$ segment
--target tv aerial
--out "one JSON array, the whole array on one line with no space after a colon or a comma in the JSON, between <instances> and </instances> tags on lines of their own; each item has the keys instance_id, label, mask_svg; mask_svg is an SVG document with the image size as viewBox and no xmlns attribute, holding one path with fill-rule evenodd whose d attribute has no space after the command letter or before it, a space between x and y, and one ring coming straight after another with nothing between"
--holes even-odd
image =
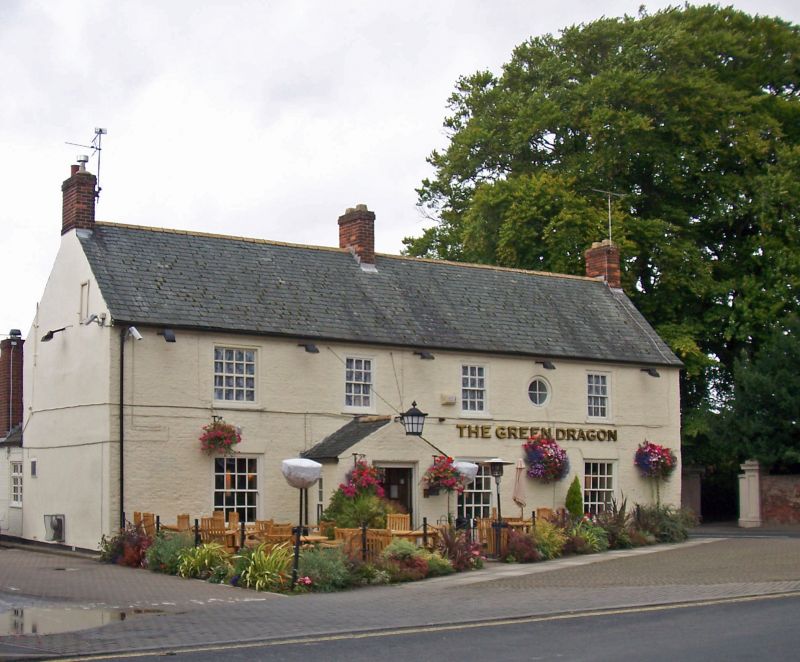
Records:
<instances>
[{"instance_id":1,"label":"tv aerial","mask_svg":"<svg viewBox=\"0 0 800 662\"><path fill-rule=\"evenodd\" d=\"M107 134L107 129L103 128L95 128L93 138L90 145L81 144L65 141L66 144L92 150L91 156L97 155L97 171L96 176L97 180L97 184L95 188L95 198L99 201L100 193L102 189L100 185L100 171L101 163L102 141L102 137ZM78 162L84 162L88 159L79 157Z\"/></svg>"},{"instance_id":2,"label":"tv aerial","mask_svg":"<svg viewBox=\"0 0 800 662\"><path fill-rule=\"evenodd\" d=\"M611 241L612 239L612 227L611 223L612 219L612 210L611 206L612 202L612 196L616 197L621 198L625 197L625 194L616 192L593 188L590 190L604 194L607 198L608 204L608 240Z\"/></svg>"}]
</instances>

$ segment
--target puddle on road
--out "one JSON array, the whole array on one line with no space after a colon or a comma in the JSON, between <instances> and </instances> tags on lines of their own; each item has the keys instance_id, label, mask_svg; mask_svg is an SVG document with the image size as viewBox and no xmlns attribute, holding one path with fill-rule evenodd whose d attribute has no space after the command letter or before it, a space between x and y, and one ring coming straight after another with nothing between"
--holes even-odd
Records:
<instances>
[{"instance_id":1,"label":"puddle on road","mask_svg":"<svg viewBox=\"0 0 800 662\"><path fill-rule=\"evenodd\" d=\"M0 636L9 635L42 635L69 632L98 627L137 616L163 613L163 610L149 609L130 609L74 608L21 607L0 613Z\"/></svg>"}]
</instances>

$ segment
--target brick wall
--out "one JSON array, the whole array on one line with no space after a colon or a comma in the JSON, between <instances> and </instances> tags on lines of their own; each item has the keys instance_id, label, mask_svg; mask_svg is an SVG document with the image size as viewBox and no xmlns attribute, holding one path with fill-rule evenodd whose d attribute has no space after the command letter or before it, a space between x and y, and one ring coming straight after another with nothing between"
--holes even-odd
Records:
<instances>
[{"instance_id":1,"label":"brick wall","mask_svg":"<svg viewBox=\"0 0 800 662\"><path fill-rule=\"evenodd\" d=\"M78 166L73 165L70 178L64 181L62 185L63 204L62 209L62 235L73 229L93 229L95 220L95 193L96 179L95 175L86 171L81 171Z\"/></svg>"},{"instance_id":2,"label":"brick wall","mask_svg":"<svg viewBox=\"0 0 800 662\"><path fill-rule=\"evenodd\" d=\"M800 524L800 475L785 475L773 476L762 473L760 490L761 504L761 514L763 523L774 524Z\"/></svg>"},{"instance_id":3,"label":"brick wall","mask_svg":"<svg viewBox=\"0 0 800 662\"><path fill-rule=\"evenodd\" d=\"M374 239L374 226L375 214L367 209L366 205L360 204L354 208L348 209L344 215L340 216L338 220L339 230L340 248L351 248L358 257L360 262L366 264L375 264Z\"/></svg>"},{"instance_id":4,"label":"brick wall","mask_svg":"<svg viewBox=\"0 0 800 662\"><path fill-rule=\"evenodd\" d=\"M19 337L11 337L0 342L0 438L4 438L10 429L22 422L22 374L23 340Z\"/></svg>"},{"instance_id":5,"label":"brick wall","mask_svg":"<svg viewBox=\"0 0 800 662\"><path fill-rule=\"evenodd\" d=\"M611 288L621 288L620 259L620 255L618 247L609 240L604 240L601 242L596 242L588 249L584 253L586 269L586 276L592 278L603 277Z\"/></svg>"}]
</instances>

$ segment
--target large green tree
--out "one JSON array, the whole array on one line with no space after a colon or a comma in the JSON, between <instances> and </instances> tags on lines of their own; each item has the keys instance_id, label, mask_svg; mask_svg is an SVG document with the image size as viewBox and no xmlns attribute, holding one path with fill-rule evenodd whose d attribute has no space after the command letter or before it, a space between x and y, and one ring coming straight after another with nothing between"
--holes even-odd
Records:
<instances>
[{"instance_id":1,"label":"large green tree","mask_svg":"<svg viewBox=\"0 0 800 662\"><path fill-rule=\"evenodd\" d=\"M563 30L560 36L536 37L518 46L499 76L485 71L461 78L449 101L448 144L428 157L436 173L419 188L420 203L437 222L419 237L405 239L408 254L582 274L584 248L607 235L607 199L603 191L612 191L612 232L623 256L623 284L641 310L687 365L683 385L685 442L702 442L709 429L709 414L730 390L733 358L752 352L787 312L797 310L800 283L800 238L798 230L800 145L800 30L783 20L748 15L730 8L688 6L636 17L608 18Z\"/></svg>"},{"instance_id":2,"label":"large green tree","mask_svg":"<svg viewBox=\"0 0 800 662\"><path fill-rule=\"evenodd\" d=\"M725 411L723 428L730 434L735 446L740 449L742 457L754 458L769 466L778 466L784 468L794 468L800 464L800 350L800 319L794 318L782 329L776 330L762 345L752 358L745 356L734 364L734 396L730 408Z\"/></svg>"}]
</instances>

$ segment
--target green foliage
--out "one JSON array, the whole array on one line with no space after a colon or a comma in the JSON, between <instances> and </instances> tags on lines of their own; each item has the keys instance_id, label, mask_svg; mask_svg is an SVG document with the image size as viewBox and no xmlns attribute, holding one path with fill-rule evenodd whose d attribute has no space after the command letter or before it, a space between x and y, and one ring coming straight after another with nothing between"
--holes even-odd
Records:
<instances>
[{"instance_id":1,"label":"green foliage","mask_svg":"<svg viewBox=\"0 0 800 662\"><path fill-rule=\"evenodd\" d=\"M227 561L228 555L224 547L218 543L211 542L179 551L177 571L180 576L188 578L197 578L206 579L210 576L213 569Z\"/></svg>"},{"instance_id":2,"label":"green foliage","mask_svg":"<svg viewBox=\"0 0 800 662\"><path fill-rule=\"evenodd\" d=\"M387 508L387 502L374 494L367 492L362 492L353 497L346 496L340 488L333 493L329 506L323 514L323 519L334 522L336 527L343 528L359 528L365 521L370 528L385 528Z\"/></svg>"},{"instance_id":3,"label":"green foliage","mask_svg":"<svg viewBox=\"0 0 800 662\"><path fill-rule=\"evenodd\" d=\"M577 475L576 475L571 483L566 496L565 505L567 511L573 519L579 519L584 515L583 498L580 481Z\"/></svg>"},{"instance_id":4,"label":"green foliage","mask_svg":"<svg viewBox=\"0 0 800 662\"><path fill-rule=\"evenodd\" d=\"M637 508L636 519L636 524L641 530L651 533L658 542L672 543L684 541L688 538L689 529L697 525L697 518L692 512L686 509L677 509L671 506L651 505L653 506L641 506Z\"/></svg>"},{"instance_id":5,"label":"green foliage","mask_svg":"<svg viewBox=\"0 0 800 662\"><path fill-rule=\"evenodd\" d=\"M238 585L261 591L272 591L284 589L288 582L292 564L292 548L287 544L276 545L271 547L263 543L246 556L247 564L240 572L238 580Z\"/></svg>"},{"instance_id":6,"label":"green foliage","mask_svg":"<svg viewBox=\"0 0 800 662\"><path fill-rule=\"evenodd\" d=\"M573 525L567 533L567 542L564 551L577 554L582 554L602 552L607 550L609 546L608 536L606 532L602 527L594 525L591 521L584 520L580 520Z\"/></svg>"},{"instance_id":7,"label":"green foliage","mask_svg":"<svg viewBox=\"0 0 800 662\"><path fill-rule=\"evenodd\" d=\"M378 564L366 563L361 561L360 558L351 558L347 560L348 568L352 585L357 586L389 584L391 580L390 574Z\"/></svg>"},{"instance_id":8,"label":"green foliage","mask_svg":"<svg viewBox=\"0 0 800 662\"><path fill-rule=\"evenodd\" d=\"M566 536L563 529L541 518L536 521L534 527L533 536L539 553L544 560L548 560L557 558L561 555L566 542Z\"/></svg>"},{"instance_id":9,"label":"green foliage","mask_svg":"<svg viewBox=\"0 0 800 662\"><path fill-rule=\"evenodd\" d=\"M299 575L309 577L312 581L310 589L317 592L331 592L345 588L353 582L348 566L346 555L338 548L328 548L319 547L311 549L302 550L299 566Z\"/></svg>"},{"instance_id":10,"label":"green foliage","mask_svg":"<svg viewBox=\"0 0 800 662\"><path fill-rule=\"evenodd\" d=\"M423 551L411 541L400 538L394 540L383 550L383 558L390 558L403 561L423 556Z\"/></svg>"},{"instance_id":11,"label":"green foliage","mask_svg":"<svg viewBox=\"0 0 800 662\"><path fill-rule=\"evenodd\" d=\"M609 549L622 549L629 548L633 546L630 535L630 531L632 520L630 513L627 510L627 499L623 498L619 504L614 498L604 511L596 515L596 524L600 527L605 530L607 536Z\"/></svg>"},{"instance_id":12,"label":"green foliage","mask_svg":"<svg viewBox=\"0 0 800 662\"><path fill-rule=\"evenodd\" d=\"M500 73L480 72L458 79L444 124L450 142L429 156L435 175L421 183L418 202L438 224L404 243L409 254L580 274L584 271L582 250L606 235L607 199L593 189L612 190L625 196L613 199L613 235L621 250L623 285L641 311L686 365L681 390L687 461L728 461L731 448L708 431L721 398L730 395L733 361L743 352L749 356L764 343L772 326L800 308L800 158L799 29L779 19L748 15L731 7L685 5L649 14L601 19L523 42Z\"/></svg>"},{"instance_id":13,"label":"green foliage","mask_svg":"<svg viewBox=\"0 0 800 662\"><path fill-rule=\"evenodd\" d=\"M120 530L117 534L108 539L104 534L100 542L100 561L133 567L142 567L146 565L146 553L153 540L145 534L141 526L127 523L124 529Z\"/></svg>"},{"instance_id":14,"label":"green foliage","mask_svg":"<svg viewBox=\"0 0 800 662\"><path fill-rule=\"evenodd\" d=\"M783 328L775 329L770 337L752 359L745 357L736 362L734 367L735 397L731 408L724 418L726 428L732 431L732 441L739 450L741 459L754 458L770 467L791 467L800 463L800 429L797 424L800 415L800 318L792 317Z\"/></svg>"},{"instance_id":15,"label":"green foliage","mask_svg":"<svg viewBox=\"0 0 800 662\"><path fill-rule=\"evenodd\" d=\"M178 574L178 568L180 560L180 554L183 550L194 547L194 535L189 533L180 533L160 532L153 541L146 554L147 566L151 571L175 575Z\"/></svg>"},{"instance_id":16,"label":"green foliage","mask_svg":"<svg viewBox=\"0 0 800 662\"><path fill-rule=\"evenodd\" d=\"M228 583L233 576L234 570L232 563L227 559L218 565L212 568L207 580L210 583L214 583L218 584L223 583Z\"/></svg>"},{"instance_id":17,"label":"green foliage","mask_svg":"<svg viewBox=\"0 0 800 662\"><path fill-rule=\"evenodd\" d=\"M440 553L428 551L427 550L423 552L423 558L427 561L428 567L428 577L443 576L451 574L455 572L455 569L449 559L443 557Z\"/></svg>"}]
</instances>

